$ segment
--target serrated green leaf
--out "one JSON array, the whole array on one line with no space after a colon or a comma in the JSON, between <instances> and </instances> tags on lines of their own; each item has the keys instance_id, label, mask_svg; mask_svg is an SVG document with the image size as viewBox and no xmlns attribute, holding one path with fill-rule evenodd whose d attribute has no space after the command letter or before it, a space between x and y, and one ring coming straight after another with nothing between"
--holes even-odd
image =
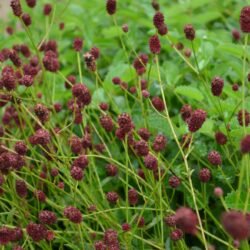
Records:
<instances>
[{"instance_id":1,"label":"serrated green leaf","mask_svg":"<svg viewBox=\"0 0 250 250\"><path fill-rule=\"evenodd\" d=\"M238 195L237 192L233 191L231 193L227 194L227 196L225 198L225 202L228 208L238 210L244 210L245 206L245 201L247 197L247 191L245 191L241 192L239 199L239 201L237 195ZM250 212L250 203L248 203L247 206L247 212ZM237 201L238 199L238 203Z\"/></svg>"},{"instance_id":2,"label":"serrated green leaf","mask_svg":"<svg viewBox=\"0 0 250 250\"><path fill-rule=\"evenodd\" d=\"M177 86L179 87L175 88L175 92L178 94L185 96L189 98L194 99L198 101L202 101L204 98L203 94L196 88L191 86Z\"/></svg>"}]
</instances>

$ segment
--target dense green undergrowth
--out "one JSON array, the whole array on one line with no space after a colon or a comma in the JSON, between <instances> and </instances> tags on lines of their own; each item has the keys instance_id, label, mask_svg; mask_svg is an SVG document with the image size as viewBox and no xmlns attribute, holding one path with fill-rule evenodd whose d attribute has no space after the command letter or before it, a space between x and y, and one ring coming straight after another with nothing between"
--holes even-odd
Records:
<instances>
[{"instance_id":1,"label":"dense green undergrowth","mask_svg":"<svg viewBox=\"0 0 250 250\"><path fill-rule=\"evenodd\" d=\"M167 35L159 36L161 47L160 53L153 53L152 47L159 45L148 41L158 33L152 19L157 12L149 1L126 0L117 2L116 14L108 15L106 8L106 1L96 0L87 1L83 0L39 1L34 8L29 8L26 0L20 0L23 12L30 15L32 25L26 25L27 17L13 15L11 6L8 20L1 20L0 49L0 118L0 248L11 249L20 245L25 249L146 249L219 249L249 249L250 178L249 145L250 100L248 79L249 59L248 32L242 33L239 20L242 7L249 5L248 1L187 0L173 1L158 1L168 29ZM196 37L192 40L183 30L186 24L192 24ZM48 15L44 15L44 5L51 3L51 11L47 8ZM22 229L22 237L17 236L17 229ZM144 72L138 75L138 68ZM48 215L43 210L53 212ZM128 32L124 32L127 24Z\"/></svg>"}]
</instances>

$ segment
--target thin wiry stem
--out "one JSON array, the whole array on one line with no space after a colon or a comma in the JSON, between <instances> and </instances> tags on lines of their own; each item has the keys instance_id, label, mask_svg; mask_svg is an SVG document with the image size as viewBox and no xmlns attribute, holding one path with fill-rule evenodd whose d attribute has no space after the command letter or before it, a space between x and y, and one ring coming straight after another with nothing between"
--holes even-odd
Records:
<instances>
[{"instance_id":1,"label":"thin wiry stem","mask_svg":"<svg viewBox=\"0 0 250 250\"><path fill-rule=\"evenodd\" d=\"M180 144L177 136L172 123L171 119L169 115L168 107L167 105L165 96L162 82L161 77L160 71L159 62L158 56L155 57L156 61L158 75L159 85L160 83L161 94L163 99L167 121L169 125L175 141L181 153L184 163L188 177L189 184L191 189L192 198L194 203L195 209L198 219L199 224L201 231L202 236L204 245L206 250L208 249L205 235L203 227L196 200L196 198L192 181L191 176L191 175L187 159L188 158L185 154Z\"/></svg>"}]
</instances>

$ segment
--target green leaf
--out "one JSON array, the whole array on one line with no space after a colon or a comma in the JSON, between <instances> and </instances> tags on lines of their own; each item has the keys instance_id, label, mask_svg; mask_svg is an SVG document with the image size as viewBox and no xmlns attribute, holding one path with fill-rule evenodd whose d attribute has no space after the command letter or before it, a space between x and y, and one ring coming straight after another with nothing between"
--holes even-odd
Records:
<instances>
[{"instance_id":1,"label":"green leaf","mask_svg":"<svg viewBox=\"0 0 250 250\"><path fill-rule=\"evenodd\" d=\"M158 115L158 114L152 112L148 117L148 123L149 129L150 131L154 131L156 133L162 133L168 137L168 138L172 138L172 134L170 130L170 128L167 122L167 119Z\"/></svg>"},{"instance_id":2,"label":"green leaf","mask_svg":"<svg viewBox=\"0 0 250 250\"><path fill-rule=\"evenodd\" d=\"M191 86L177 86L179 87L175 88L175 92L178 94L185 96L189 98L194 99L198 101L202 101L204 98L203 94L196 88Z\"/></svg>"},{"instance_id":3,"label":"green leaf","mask_svg":"<svg viewBox=\"0 0 250 250\"><path fill-rule=\"evenodd\" d=\"M107 98L106 98L104 89L103 88L99 88L95 90L92 96L92 100L91 105L97 106L98 105L102 102L107 102Z\"/></svg>"},{"instance_id":4,"label":"green leaf","mask_svg":"<svg viewBox=\"0 0 250 250\"><path fill-rule=\"evenodd\" d=\"M238 196L237 192L233 191L232 192L228 194L225 198L225 202L228 208L238 210L244 210L245 206L245 202L247 197L247 193L246 191L241 192L238 202L237 203ZM247 207L247 212L250 212L250 202L248 202Z\"/></svg>"},{"instance_id":5,"label":"green leaf","mask_svg":"<svg viewBox=\"0 0 250 250\"><path fill-rule=\"evenodd\" d=\"M213 133L214 121L210 119L206 119L206 120L202 126L200 130L200 133L206 134L208 135L212 135L213 137L214 131Z\"/></svg>"},{"instance_id":6,"label":"green leaf","mask_svg":"<svg viewBox=\"0 0 250 250\"><path fill-rule=\"evenodd\" d=\"M164 63L162 68L164 69L166 79L167 83L167 84L171 85L175 85L178 81L181 76L180 72L179 67L177 67L175 63L168 61Z\"/></svg>"},{"instance_id":7,"label":"green leaf","mask_svg":"<svg viewBox=\"0 0 250 250\"><path fill-rule=\"evenodd\" d=\"M170 237L168 237L165 243L165 249L167 250L171 250L171 241Z\"/></svg>"},{"instance_id":8,"label":"green leaf","mask_svg":"<svg viewBox=\"0 0 250 250\"><path fill-rule=\"evenodd\" d=\"M105 38L111 38L118 37L118 36L123 34L122 29L119 27L114 26L112 27L106 28L102 30L102 34L103 34Z\"/></svg>"},{"instance_id":9,"label":"green leaf","mask_svg":"<svg viewBox=\"0 0 250 250\"><path fill-rule=\"evenodd\" d=\"M204 69L209 63L212 59L214 55L214 47L212 43L208 42L202 42L200 51L198 57L199 67L200 69Z\"/></svg>"},{"instance_id":10,"label":"green leaf","mask_svg":"<svg viewBox=\"0 0 250 250\"><path fill-rule=\"evenodd\" d=\"M236 58L240 58L244 56L245 52L244 47L240 45L230 43L226 44L228 43L225 43L221 44L221 45L217 47L217 51L220 53L225 53L225 52L236 57ZM249 54L249 50L250 50L248 47L248 56Z\"/></svg>"}]
</instances>

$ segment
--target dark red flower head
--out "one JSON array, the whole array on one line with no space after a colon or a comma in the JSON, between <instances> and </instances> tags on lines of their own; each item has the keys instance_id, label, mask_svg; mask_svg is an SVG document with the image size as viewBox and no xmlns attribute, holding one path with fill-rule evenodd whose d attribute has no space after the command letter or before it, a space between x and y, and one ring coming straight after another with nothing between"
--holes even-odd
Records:
<instances>
[{"instance_id":1,"label":"dark red flower head","mask_svg":"<svg viewBox=\"0 0 250 250\"><path fill-rule=\"evenodd\" d=\"M50 115L49 109L42 104L39 103L35 105L34 110L34 111L36 115L42 123L44 123L49 120L49 113Z\"/></svg>"},{"instance_id":2,"label":"dark red flower head","mask_svg":"<svg viewBox=\"0 0 250 250\"><path fill-rule=\"evenodd\" d=\"M239 90L239 85L236 83L235 82L232 86L232 90L236 92L237 91Z\"/></svg>"},{"instance_id":3,"label":"dark red flower head","mask_svg":"<svg viewBox=\"0 0 250 250\"><path fill-rule=\"evenodd\" d=\"M18 154L23 155L25 155L27 151L27 147L26 145L23 141L19 141L17 142L16 142L15 146L15 150Z\"/></svg>"},{"instance_id":4,"label":"dark red flower head","mask_svg":"<svg viewBox=\"0 0 250 250\"><path fill-rule=\"evenodd\" d=\"M113 84L115 85L119 85L121 83L121 79L118 77L114 77L112 80Z\"/></svg>"},{"instance_id":5,"label":"dark red flower head","mask_svg":"<svg viewBox=\"0 0 250 250\"><path fill-rule=\"evenodd\" d=\"M32 86L34 82L34 80L32 76L30 75L24 75L19 81L20 84L25 86L28 87Z\"/></svg>"},{"instance_id":6,"label":"dark red flower head","mask_svg":"<svg viewBox=\"0 0 250 250\"><path fill-rule=\"evenodd\" d=\"M152 35L154 36L150 37L149 41L149 45L150 51L154 54L159 54L161 50L161 44L158 36L156 35Z\"/></svg>"},{"instance_id":7,"label":"dark red flower head","mask_svg":"<svg viewBox=\"0 0 250 250\"><path fill-rule=\"evenodd\" d=\"M144 161L145 167L149 169L150 170L156 171L158 167L158 162L157 158L150 154L148 154L144 159Z\"/></svg>"},{"instance_id":8,"label":"dark red flower head","mask_svg":"<svg viewBox=\"0 0 250 250\"><path fill-rule=\"evenodd\" d=\"M109 108L109 104L104 102L103 102L99 104L100 109L104 111L107 111Z\"/></svg>"},{"instance_id":9,"label":"dark red flower head","mask_svg":"<svg viewBox=\"0 0 250 250\"><path fill-rule=\"evenodd\" d=\"M82 50L83 46L83 40L80 38L75 38L73 43L73 47L76 52L80 52Z\"/></svg>"},{"instance_id":10,"label":"dark red flower head","mask_svg":"<svg viewBox=\"0 0 250 250\"><path fill-rule=\"evenodd\" d=\"M138 141L135 144L135 150L137 155L140 156L144 156L148 155L149 150L148 145L148 143L146 141L142 140Z\"/></svg>"},{"instance_id":11,"label":"dark red flower head","mask_svg":"<svg viewBox=\"0 0 250 250\"><path fill-rule=\"evenodd\" d=\"M184 51L184 55L188 58L190 58L192 53L192 50L188 48L187 47Z\"/></svg>"},{"instance_id":12,"label":"dark red flower head","mask_svg":"<svg viewBox=\"0 0 250 250\"><path fill-rule=\"evenodd\" d=\"M198 219L196 214L189 208L185 207L182 207L177 210L175 215L176 223L177 227L181 229L184 233L192 234L196 234L197 233L197 229L196 227L198 223Z\"/></svg>"},{"instance_id":13,"label":"dark red flower head","mask_svg":"<svg viewBox=\"0 0 250 250\"><path fill-rule=\"evenodd\" d=\"M74 166L72 166L70 172L72 178L78 181L81 181L83 178L83 171L80 167Z\"/></svg>"},{"instance_id":14,"label":"dark red flower head","mask_svg":"<svg viewBox=\"0 0 250 250\"><path fill-rule=\"evenodd\" d=\"M241 31L245 33L250 33L250 6L246 6L242 8L240 16L240 21Z\"/></svg>"},{"instance_id":15,"label":"dark red flower head","mask_svg":"<svg viewBox=\"0 0 250 250\"><path fill-rule=\"evenodd\" d=\"M199 173L199 177L200 181L205 183L209 181L211 177L211 173L209 169L208 168L204 168L202 169L201 169Z\"/></svg>"},{"instance_id":16,"label":"dark red flower head","mask_svg":"<svg viewBox=\"0 0 250 250\"><path fill-rule=\"evenodd\" d=\"M22 198L26 197L28 193L27 187L25 182L21 180L16 180L15 186L17 195Z\"/></svg>"},{"instance_id":17,"label":"dark red flower head","mask_svg":"<svg viewBox=\"0 0 250 250\"><path fill-rule=\"evenodd\" d=\"M211 83L211 90L213 95L215 96L219 96L223 93L222 92L224 85L224 80L219 77L215 77L215 79L214 77Z\"/></svg>"},{"instance_id":18,"label":"dark red flower head","mask_svg":"<svg viewBox=\"0 0 250 250\"><path fill-rule=\"evenodd\" d=\"M148 90L142 90L142 96L147 99L148 98L150 97L150 94Z\"/></svg>"},{"instance_id":19,"label":"dark red flower head","mask_svg":"<svg viewBox=\"0 0 250 250\"><path fill-rule=\"evenodd\" d=\"M33 136L30 137L29 140L31 144L36 145L40 144L40 145L44 146L50 142L50 135L48 131L43 129L38 129Z\"/></svg>"},{"instance_id":20,"label":"dark red flower head","mask_svg":"<svg viewBox=\"0 0 250 250\"><path fill-rule=\"evenodd\" d=\"M7 34L12 35L14 32L13 28L11 26L7 26L5 30L6 30ZM4 56L2 60L1 58L0 61L4 60ZM2 54L2 56L3 56L3 55Z\"/></svg>"},{"instance_id":21,"label":"dark red flower head","mask_svg":"<svg viewBox=\"0 0 250 250\"><path fill-rule=\"evenodd\" d=\"M145 223L145 218L143 217L137 217L137 224L138 228L140 228L144 227Z\"/></svg>"},{"instance_id":22,"label":"dark red flower head","mask_svg":"<svg viewBox=\"0 0 250 250\"><path fill-rule=\"evenodd\" d=\"M90 50L90 54L95 58L96 61L100 56L100 49L96 47L92 47Z\"/></svg>"},{"instance_id":23,"label":"dark red flower head","mask_svg":"<svg viewBox=\"0 0 250 250\"><path fill-rule=\"evenodd\" d=\"M158 4L158 0L152 0L151 4L153 8L157 11L159 11L160 7L159 2Z\"/></svg>"},{"instance_id":24,"label":"dark red flower head","mask_svg":"<svg viewBox=\"0 0 250 250\"><path fill-rule=\"evenodd\" d=\"M168 32L168 28L166 24L161 25L158 29L158 31L159 35L163 36L167 34Z\"/></svg>"},{"instance_id":25,"label":"dark red flower head","mask_svg":"<svg viewBox=\"0 0 250 250\"><path fill-rule=\"evenodd\" d=\"M94 243L95 250L106 250L107 248L106 244L102 241L104 240L99 240Z\"/></svg>"},{"instance_id":26,"label":"dark red flower head","mask_svg":"<svg viewBox=\"0 0 250 250\"><path fill-rule=\"evenodd\" d=\"M118 233L115 230L111 229L107 229L104 234L104 239L105 245L106 243L109 247L112 246L117 245L115 246L117 247L112 249L117 249L117 250L121 249L119 247L118 237Z\"/></svg>"},{"instance_id":27,"label":"dark red flower head","mask_svg":"<svg viewBox=\"0 0 250 250\"><path fill-rule=\"evenodd\" d=\"M131 230L131 225L128 223L124 223L123 222L122 227L123 232L127 232Z\"/></svg>"},{"instance_id":28,"label":"dark red flower head","mask_svg":"<svg viewBox=\"0 0 250 250\"><path fill-rule=\"evenodd\" d=\"M16 50L11 50L10 55L9 53L9 58L16 67L20 68L22 64L22 62Z\"/></svg>"},{"instance_id":29,"label":"dark red flower head","mask_svg":"<svg viewBox=\"0 0 250 250\"><path fill-rule=\"evenodd\" d=\"M128 133L133 127L133 125L132 120L130 115L126 113L123 113L119 115L118 118L118 123L119 127L124 133Z\"/></svg>"},{"instance_id":30,"label":"dark red flower head","mask_svg":"<svg viewBox=\"0 0 250 250\"><path fill-rule=\"evenodd\" d=\"M0 245L4 245L8 244L11 240L12 236L12 230L9 228L5 226L2 226L0 229Z\"/></svg>"},{"instance_id":31,"label":"dark red flower head","mask_svg":"<svg viewBox=\"0 0 250 250\"><path fill-rule=\"evenodd\" d=\"M216 151L215 150L211 151L208 155L208 161L213 165L218 166L222 164L222 162L221 155Z\"/></svg>"},{"instance_id":32,"label":"dark red flower head","mask_svg":"<svg viewBox=\"0 0 250 250\"><path fill-rule=\"evenodd\" d=\"M232 36L234 41L239 41L241 37L240 34L240 33L237 29L233 29L232 32Z\"/></svg>"},{"instance_id":33,"label":"dark red flower head","mask_svg":"<svg viewBox=\"0 0 250 250\"><path fill-rule=\"evenodd\" d=\"M233 239L238 240L244 240L248 238L249 236L250 230L249 223L250 223L246 215L245 215L241 212L232 210L230 211L224 212L221 217L221 221L223 226L227 232L231 235Z\"/></svg>"},{"instance_id":34,"label":"dark red flower head","mask_svg":"<svg viewBox=\"0 0 250 250\"><path fill-rule=\"evenodd\" d=\"M138 191L137 193L136 189L132 188L128 191L128 200L130 205L136 205L138 202Z\"/></svg>"},{"instance_id":35,"label":"dark red flower head","mask_svg":"<svg viewBox=\"0 0 250 250\"><path fill-rule=\"evenodd\" d=\"M118 173L118 167L117 166L112 164L108 164L107 166L106 164L106 172L108 176L116 176Z\"/></svg>"},{"instance_id":36,"label":"dark red flower head","mask_svg":"<svg viewBox=\"0 0 250 250\"><path fill-rule=\"evenodd\" d=\"M52 177L54 177L58 176L59 172L57 168L55 168L55 167L51 169L50 173Z\"/></svg>"},{"instance_id":37,"label":"dark red flower head","mask_svg":"<svg viewBox=\"0 0 250 250\"><path fill-rule=\"evenodd\" d=\"M106 195L106 197L109 203L114 204L118 201L119 197L119 195L115 192L108 192Z\"/></svg>"},{"instance_id":38,"label":"dark red flower head","mask_svg":"<svg viewBox=\"0 0 250 250\"><path fill-rule=\"evenodd\" d=\"M5 180L3 176L4 175L0 175L0 186L2 186Z\"/></svg>"},{"instance_id":39,"label":"dark red flower head","mask_svg":"<svg viewBox=\"0 0 250 250\"><path fill-rule=\"evenodd\" d=\"M123 32L126 33L130 30L129 29L128 24L123 24L122 27Z\"/></svg>"},{"instance_id":40,"label":"dark red flower head","mask_svg":"<svg viewBox=\"0 0 250 250\"><path fill-rule=\"evenodd\" d=\"M247 135L241 140L240 145L240 149L242 153L250 153L250 135Z\"/></svg>"},{"instance_id":41,"label":"dark red flower head","mask_svg":"<svg viewBox=\"0 0 250 250\"><path fill-rule=\"evenodd\" d=\"M38 224L31 222L27 225L26 230L27 234L33 239L31 240L38 242L45 239L47 235L47 230L45 226L41 224Z\"/></svg>"},{"instance_id":42,"label":"dark red flower head","mask_svg":"<svg viewBox=\"0 0 250 250\"><path fill-rule=\"evenodd\" d=\"M194 111L193 112L187 122L188 123L188 127L190 132L195 132L201 128L206 119L207 115L207 114L204 110L200 109L198 109Z\"/></svg>"},{"instance_id":43,"label":"dark red flower head","mask_svg":"<svg viewBox=\"0 0 250 250\"><path fill-rule=\"evenodd\" d=\"M165 224L170 227L172 227L176 226L176 222L175 215L170 215L164 218L164 220Z\"/></svg>"},{"instance_id":44,"label":"dark red flower head","mask_svg":"<svg viewBox=\"0 0 250 250\"><path fill-rule=\"evenodd\" d=\"M133 63L133 65L138 75L141 75L145 73L146 71L146 67L148 62L148 58L147 54L141 54L137 57L136 57Z\"/></svg>"},{"instance_id":45,"label":"dark red flower head","mask_svg":"<svg viewBox=\"0 0 250 250\"><path fill-rule=\"evenodd\" d=\"M22 14L22 9L21 5L20 0L11 0L10 6L11 6L13 13L15 16L20 17Z\"/></svg>"},{"instance_id":46,"label":"dark red flower head","mask_svg":"<svg viewBox=\"0 0 250 250\"><path fill-rule=\"evenodd\" d=\"M190 117L192 113L192 107L188 104L184 104L181 109L180 112L181 116L183 120L183 121L187 121Z\"/></svg>"},{"instance_id":47,"label":"dark red flower head","mask_svg":"<svg viewBox=\"0 0 250 250\"><path fill-rule=\"evenodd\" d=\"M183 238L183 233L181 229L175 229L175 230L171 232L170 237L173 241L177 241Z\"/></svg>"},{"instance_id":48,"label":"dark red flower head","mask_svg":"<svg viewBox=\"0 0 250 250\"><path fill-rule=\"evenodd\" d=\"M113 130L114 126L114 124L112 118L108 115L104 115L100 117L100 123L103 128L108 132L111 132Z\"/></svg>"},{"instance_id":49,"label":"dark red flower head","mask_svg":"<svg viewBox=\"0 0 250 250\"><path fill-rule=\"evenodd\" d=\"M107 0L106 3L106 9L108 14L111 15L115 14L116 13L116 9L117 5L116 7L117 3L116 0Z\"/></svg>"},{"instance_id":50,"label":"dark red flower head","mask_svg":"<svg viewBox=\"0 0 250 250\"><path fill-rule=\"evenodd\" d=\"M179 179L177 176L171 176L169 179L168 184L169 182L169 186L173 188L177 188L181 183L180 177Z\"/></svg>"},{"instance_id":51,"label":"dark red flower head","mask_svg":"<svg viewBox=\"0 0 250 250\"><path fill-rule=\"evenodd\" d=\"M65 24L66 23L63 22L59 23L59 28L60 30L64 30L65 26Z\"/></svg>"},{"instance_id":52,"label":"dark red flower head","mask_svg":"<svg viewBox=\"0 0 250 250\"><path fill-rule=\"evenodd\" d=\"M69 142L71 149L71 151L75 154L79 154L82 150L81 139L78 137L74 135L70 138Z\"/></svg>"},{"instance_id":53,"label":"dark red flower head","mask_svg":"<svg viewBox=\"0 0 250 250\"><path fill-rule=\"evenodd\" d=\"M12 231L11 240L12 242L16 242L22 240L23 236L23 232L21 228L17 227L13 229L10 230Z\"/></svg>"},{"instance_id":54,"label":"dark red flower head","mask_svg":"<svg viewBox=\"0 0 250 250\"><path fill-rule=\"evenodd\" d=\"M138 130L138 134L143 140L148 141L150 137L151 134L150 133L148 129L146 128L141 128Z\"/></svg>"},{"instance_id":55,"label":"dark red flower head","mask_svg":"<svg viewBox=\"0 0 250 250\"><path fill-rule=\"evenodd\" d=\"M72 166L76 166L82 169L82 170L86 169L89 163L89 161L86 155L81 155L75 159L72 164Z\"/></svg>"},{"instance_id":56,"label":"dark red flower head","mask_svg":"<svg viewBox=\"0 0 250 250\"><path fill-rule=\"evenodd\" d=\"M84 54L84 60L88 69L92 72L95 72L96 70L96 61L93 55L89 52L88 52Z\"/></svg>"},{"instance_id":57,"label":"dark red flower head","mask_svg":"<svg viewBox=\"0 0 250 250\"><path fill-rule=\"evenodd\" d=\"M44 192L40 190L35 190L34 193L35 198L39 201L41 202L45 202L46 200L46 196Z\"/></svg>"},{"instance_id":58,"label":"dark red flower head","mask_svg":"<svg viewBox=\"0 0 250 250\"><path fill-rule=\"evenodd\" d=\"M227 136L221 132L216 132L215 135L216 142L220 145L225 145L227 142Z\"/></svg>"},{"instance_id":59,"label":"dark red flower head","mask_svg":"<svg viewBox=\"0 0 250 250\"><path fill-rule=\"evenodd\" d=\"M36 5L36 0L26 0L27 5L31 8L35 7Z\"/></svg>"},{"instance_id":60,"label":"dark red flower head","mask_svg":"<svg viewBox=\"0 0 250 250\"><path fill-rule=\"evenodd\" d=\"M153 18L153 22L155 27L158 29L163 25L164 25L164 17L163 13L158 11L159 12L156 12Z\"/></svg>"},{"instance_id":61,"label":"dark red flower head","mask_svg":"<svg viewBox=\"0 0 250 250\"><path fill-rule=\"evenodd\" d=\"M24 13L22 16L22 19L24 23L26 26L30 26L32 22L31 19L30 15L28 13Z\"/></svg>"},{"instance_id":62,"label":"dark red flower head","mask_svg":"<svg viewBox=\"0 0 250 250\"><path fill-rule=\"evenodd\" d=\"M12 250L24 250L21 246L17 245L13 247Z\"/></svg>"},{"instance_id":63,"label":"dark red flower head","mask_svg":"<svg viewBox=\"0 0 250 250\"><path fill-rule=\"evenodd\" d=\"M80 102L84 105L89 105L91 102L91 94L89 90L85 84L77 83L79 84L75 84L72 88L72 92L73 96L77 98L79 102Z\"/></svg>"},{"instance_id":64,"label":"dark red flower head","mask_svg":"<svg viewBox=\"0 0 250 250\"><path fill-rule=\"evenodd\" d=\"M237 118L240 126L243 126L245 123L245 126L248 126L250 122L250 113L246 110L240 110L238 113Z\"/></svg>"},{"instance_id":65,"label":"dark red flower head","mask_svg":"<svg viewBox=\"0 0 250 250\"><path fill-rule=\"evenodd\" d=\"M51 15L50 14L52 10L52 5L50 4L45 4L44 7L43 12L45 16Z\"/></svg>"},{"instance_id":66,"label":"dark red flower head","mask_svg":"<svg viewBox=\"0 0 250 250\"><path fill-rule=\"evenodd\" d=\"M59 70L60 66L60 64L56 53L50 50L46 52L43 59L43 64L46 70L50 71L51 72L57 72Z\"/></svg>"},{"instance_id":67,"label":"dark red flower head","mask_svg":"<svg viewBox=\"0 0 250 250\"><path fill-rule=\"evenodd\" d=\"M82 222L82 215L79 209L76 208L72 206L69 206L64 209L64 216L72 222L78 224Z\"/></svg>"},{"instance_id":68,"label":"dark red flower head","mask_svg":"<svg viewBox=\"0 0 250 250\"><path fill-rule=\"evenodd\" d=\"M188 40L193 41L195 38L195 31L192 25L190 24L188 24L184 26L184 31L185 35Z\"/></svg>"},{"instance_id":69,"label":"dark red flower head","mask_svg":"<svg viewBox=\"0 0 250 250\"><path fill-rule=\"evenodd\" d=\"M160 97L153 97L152 99L152 103L155 109L160 112L164 111L165 107L164 103Z\"/></svg>"},{"instance_id":70,"label":"dark red flower head","mask_svg":"<svg viewBox=\"0 0 250 250\"><path fill-rule=\"evenodd\" d=\"M44 211L39 212L39 220L41 224L44 224L51 225L57 222L57 218L55 213L51 211L46 210L42 210Z\"/></svg>"},{"instance_id":71,"label":"dark red flower head","mask_svg":"<svg viewBox=\"0 0 250 250\"><path fill-rule=\"evenodd\" d=\"M65 81L65 88L70 89L72 84L73 86L76 82L76 77L73 75L69 75L67 78L68 81ZM69 84L70 82L71 84L71 85Z\"/></svg>"},{"instance_id":72,"label":"dark red flower head","mask_svg":"<svg viewBox=\"0 0 250 250\"><path fill-rule=\"evenodd\" d=\"M6 66L5 68L4 66L2 73L2 77L1 82L2 80L3 85L8 91L13 90L16 88L16 78L14 72L14 70L10 67ZM5 95L1 94L0 106L4 106L10 99L8 95ZM9 69L5 71L8 67Z\"/></svg>"},{"instance_id":73,"label":"dark red flower head","mask_svg":"<svg viewBox=\"0 0 250 250\"><path fill-rule=\"evenodd\" d=\"M159 152L164 150L167 144L167 139L164 135L160 134L156 136L153 142L153 146L152 146L155 152Z\"/></svg>"},{"instance_id":74,"label":"dark red flower head","mask_svg":"<svg viewBox=\"0 0 250 250\"><path fill-rule=\"evenodd\" d=\"M224 193L222 188L218 187L215 187L214 190L214 195L217 197L222 197Z\"/></svg>"}]
</instances>

